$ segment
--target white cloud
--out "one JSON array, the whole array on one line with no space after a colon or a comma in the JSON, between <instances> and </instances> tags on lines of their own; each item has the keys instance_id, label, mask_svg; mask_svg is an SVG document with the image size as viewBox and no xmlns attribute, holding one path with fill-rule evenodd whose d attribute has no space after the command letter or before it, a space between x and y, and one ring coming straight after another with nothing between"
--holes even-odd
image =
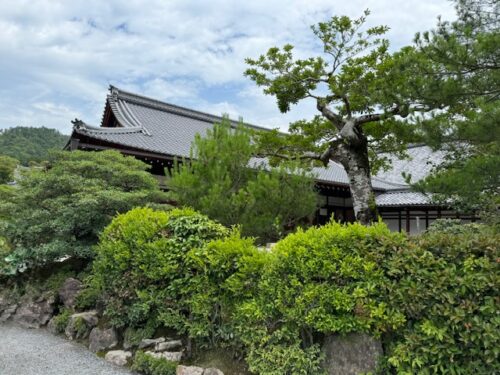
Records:
<instances>
[{"instance_id":1,"label":"white cloud","mask_svg":"<svg viewBox=\"0 0 500 375\"><path fill-rule=\"evenodd\" d=\"M242 74L245 69L244 58L260 55L273 45L296 44L297 53L304 56L314 53L314 43L308 26L336 14L360 15L364 8L371 8L370 24L385 24L391 27L388 37L395 48L410 43L415 32L434 27L438 15L453 18L452 4L446 0L424 0L417 2L401 0L354 0L342 3L329 0L288 0L238 2L227 0L200 1L172 0L87 1L24 0L0 2L0 111L0 128L20 124L54 126L69 133L71 119L80 116L90 123L99 123L107 87L110 83L150 96L214 113L225 112L240 114L250 121L265 124L286 126L289 121L309 116L314 112L314 107L304 102L285 115L280 114L272 98L266 97ZM230 89L226 95L219 89L223 86L237 88L242 92L236 95ZM40 103L52 103L54 114Z\"/></svg>"}]
</instances>

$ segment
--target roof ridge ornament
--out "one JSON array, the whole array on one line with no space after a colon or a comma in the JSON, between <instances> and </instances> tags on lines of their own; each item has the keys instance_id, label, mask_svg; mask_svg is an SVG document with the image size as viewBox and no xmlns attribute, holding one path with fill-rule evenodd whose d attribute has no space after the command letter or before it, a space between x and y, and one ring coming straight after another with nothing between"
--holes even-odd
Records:
<instances>
[{"instance_id":1,"label":"roof ridge ornament","mask_svg":"<svg viewBox=\"0 0 500 375\"><path fill-rule=\"evenodd\" d=\"M118 100L119 90L115 87L111 85L110 86L110 96L114 99L112 100L116 101Z\"/></svg>"},{"instance_id":2,"label":"roof ridge ornament","mask_svg":"<svg viewBox=\"0 0 500 375\"><path fill-rule=\"evenodd\" d=\"M70 122L73 124L73 128L76 129L86 128L86 124L81 120L77 118L76 118Z\"/></svg>"}]
</instances>

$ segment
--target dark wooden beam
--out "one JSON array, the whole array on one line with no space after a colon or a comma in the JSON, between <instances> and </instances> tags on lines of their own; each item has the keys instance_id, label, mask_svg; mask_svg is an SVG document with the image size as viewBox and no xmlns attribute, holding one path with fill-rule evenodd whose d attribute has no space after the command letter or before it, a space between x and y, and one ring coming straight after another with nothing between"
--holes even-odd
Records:
<instances>
[{"instance_id":1,"label":"dark wooden beam","mask_svg":"<svg viewBox=\"0 0 500 375\"><path fill-rule=\"evenodd\" d=\"M410 231L410 214L409 209L406 209L406 231L409 235Z\"/></svg>"}]
</instances>

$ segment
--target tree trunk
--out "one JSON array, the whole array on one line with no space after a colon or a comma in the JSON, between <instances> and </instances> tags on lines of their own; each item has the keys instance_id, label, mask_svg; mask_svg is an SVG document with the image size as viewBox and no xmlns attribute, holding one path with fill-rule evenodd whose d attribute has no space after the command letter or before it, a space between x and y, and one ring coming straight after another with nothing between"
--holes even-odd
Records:
<instances>
[{"instance_id":1,"label":"tree trunk","mask_svg":"<svg viewBox=\"0 0 500 375\"><path fill-rule=\"evenodd\" d=\"M339 145L336 151L336 161L340 161L345 169L349 179L350 190L352 197L354 213L357 221L364 225L368 225L377 219L377 214L371 181L370 165L368 155L368 150L366 140L362 139L358 144L354 145L346 142Z\"/></svg>"}]
</instances>

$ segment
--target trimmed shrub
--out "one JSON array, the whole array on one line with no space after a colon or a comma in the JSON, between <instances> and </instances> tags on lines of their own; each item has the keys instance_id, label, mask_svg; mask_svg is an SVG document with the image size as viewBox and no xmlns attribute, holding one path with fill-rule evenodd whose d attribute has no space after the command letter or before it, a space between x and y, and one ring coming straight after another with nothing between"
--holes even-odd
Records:
<instances>
[{"instance_id":1,"label":"trimmed shrub","mask_svg":"<svg viewBox=\"0 0 500 375\"><path fill-rule=\"evenodd\" d=\"M407 239L402 234L390 232L384 224L378 224L368 227L357 224L342 225L331 221L325 226L297 232L278 242L269 255L269 260L252 298L240 304L236 318L239 337L248 348L248 362L251 370L263 374L277 374L276 370L284 366L289 374L321 374L319 366L320 349L318 345L323 334L358 332L365 332L375 335L400 327L406 319L399 308L389 306L386 286L389 282L382 265L385 257L405 245Z\"/></svg>"},{"instance_id":2,"label":"trimmed shrub","mask_svg":"<svg viewBox=\"0 0 500 375\"><path fill-rule=\"evenodd\" d=\"M381 223L366 227L359 224L342 225L334 222L290 235L269 251L256 249L252 239L242 238L237 229L230 230L189 209L165 212L142 208L120 215L105 229L98 247L91 287L102 294L106 303L105 313L116 327L129 327L129 341L135 341L145 331L149 337L159 327L172 328L194 340L197 347L222 346L245 355L250 371L264 375L291 374L321 374L321 343L325 335L363 332L383 339L387 355L380 367L384 374L499 373L500 321L497 314L499 277L499 232L482 225L448 226L433 229L421 236L409 239L403 234L391 232Z\"/></svg>"},{"instance_id":3,"label":"trimmed shrub","mask_svg":"<svg viewBox=\"0 0 500 375\"><path fill-rule=\"evenodd\" d=\"M402 310L407 318L407 324L390 337L388 348L388 364L399 374L435 374L439 373L462 374L491 374L500 372L499 356L500 352L500 318L498 314L500 277L500 254L499 250L500 234L491 228L475 224L449 227L440 231L433 230L415 239L405 249L398 249L387 261L387 275L392 279L388 302Z\"/></svg>"},{"instance_id":4,"label":"trimmed shrub","mask_svg":"<svg viewBox=\"0 0 500 375\"><path fill-rule=\"evenodd\" d=\"M194 275L189 264L187 254L192 249L201 247L210 240L220 238L228 234L227 228L190 209L175 209L169 212L157 211L147 208L138 208L116 217L104 231L99 244L96 248L96 258L93 265L94 279L94 287L101 291L105 305L105 313L115 327L141 327L146 325L171 327L183 334L190 330L190 293Z\"/></svg>"},{"instance_id":5,"label":"trimmed shrub","mask_svg":"<svg viewBox=\"0 0 500 375\"><path fill-rule=\"evenodd\" d=\"M156 358L144 353L143 351L137 351L134 357L133 365L131 366L132 370L137 371L145 375L176 375L176 363L167 360L163 358Z\"/></svg>"},{"instance_id":6,"label":"trimmed shrub","mask_svg":"<svg viewBox=\"0 0 500 375\"><path fill-rule=\"evenodd\" d=\"M192 317L190 336L201 340L200 344L207 343L212 346L219 345L230 345L237 350L238 345L234 330L234 314L237 306L247 299L251 298L258 292L257 288L262 271L265 266L268 257L267 253L259 251L255 246L252 238L241 238L239 230L233 230L228 237L212 241L203 247L192 249L188 254L188 261L192 270L193 274L189 288L190 292L189 305Z\"/></svg>"}]
</instances>

